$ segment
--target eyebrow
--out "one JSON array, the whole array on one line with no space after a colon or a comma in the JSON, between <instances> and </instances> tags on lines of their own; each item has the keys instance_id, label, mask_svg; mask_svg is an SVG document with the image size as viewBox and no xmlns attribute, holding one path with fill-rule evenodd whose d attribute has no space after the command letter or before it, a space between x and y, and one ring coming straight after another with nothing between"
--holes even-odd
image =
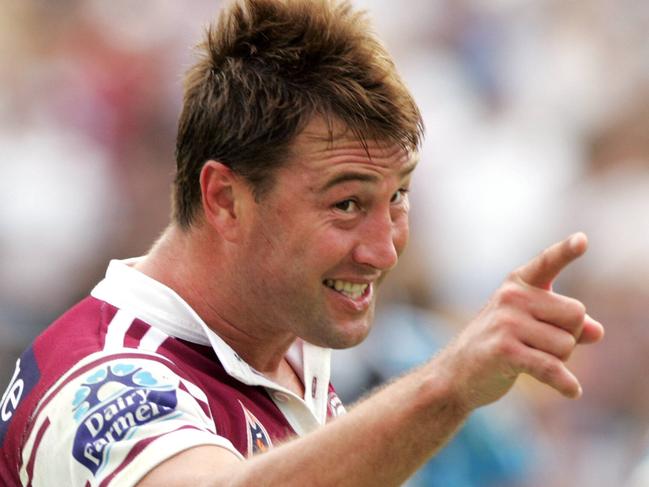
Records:
<instances>
[{"instance_id":1,"label":"eyebrow","mask_svg":"<svg viewBox=\"0 0 649 487\"><path fill-rule=\"evenodd\" d=\"M374 174L358 172L344 172L335 176L324 184L319 191L323 193L335 186L343 183L352 181L367 182L376 182L380 180L380 178ZM415 159L399 173L399 178L402 179L409 175L415 168L417 166L418 160Z\"/></svg>"}]
</instances>

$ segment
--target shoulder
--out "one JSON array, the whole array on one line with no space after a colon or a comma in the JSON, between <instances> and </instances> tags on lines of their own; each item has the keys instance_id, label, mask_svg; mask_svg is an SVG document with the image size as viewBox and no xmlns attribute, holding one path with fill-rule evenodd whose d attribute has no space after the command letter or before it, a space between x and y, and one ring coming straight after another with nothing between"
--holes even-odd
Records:
<instances>
[{"instance_id":1,"label":"shoulder","mask_svg":"<svg viewBox=\"0 0 649 487\"><path fill-rule=\"evenodd\" d=\"M208 399L196 372L210 360L179 342L167 347L163 345L170 337L105 302L91 297L72 308L43 332L17 361L13 375L0 404L0 478L9 485L31 481L34 486L47 485L48 479L57 478L65 485L84 485L87 480L94 485L99 479L136 478L182 449L197 445L211 444L224 447L239 455L230 442L218 434L211 413Z\"/></svg>"},{"instance_id":2,"label":"shoulder","mask_svg":"<svg viewBox=\"0 0 649 487\"><path fill-rule=\"evenodd\" d=\"M27 400L22 411L17 408L16 430L11 436L16 462L21 480L32 480L34 485L46 485L45 479L60 478L65 485L84 485L86 481L93 483L109 479L139 478L156 465L183 449L199 445L211 444L224 447L238 454L229 441L218 435L203 391L195 384L170 359L158 354L125 349L118 352L99 351L85 357L63 374L46 390Z\"/></svg>"}]
</instances>

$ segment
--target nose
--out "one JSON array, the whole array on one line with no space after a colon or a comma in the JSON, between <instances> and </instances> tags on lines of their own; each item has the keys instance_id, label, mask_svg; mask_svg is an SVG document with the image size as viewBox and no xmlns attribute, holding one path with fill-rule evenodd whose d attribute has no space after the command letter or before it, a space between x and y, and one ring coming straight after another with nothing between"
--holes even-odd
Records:
<instances>
[{"instance_id":1,"label":"nose","mask_svg":"<svg viewBox=\"0 0 649 487\"><path fill-rule=\"evenodd\" d=\"M359 228L358 242L354 250L353 257L356 263L369 266L382 271L389 270L395 266L406 242L408 234L407 222L394 222L388 212L367 217L366 221Z\"/></svg>"}]
</instances>

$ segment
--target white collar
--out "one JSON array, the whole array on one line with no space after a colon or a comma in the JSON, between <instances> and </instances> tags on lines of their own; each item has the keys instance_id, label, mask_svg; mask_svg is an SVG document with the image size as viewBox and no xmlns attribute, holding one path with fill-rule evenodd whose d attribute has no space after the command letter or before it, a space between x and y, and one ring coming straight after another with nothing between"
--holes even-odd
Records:
<instances>
[{"instance_id":1,"label":"white collar","mask_svg":"<svg viewBox=\"0 0 649 487\"><path fill-rule=\"evenodd\" d=\"M95 298L127 311L141 320L167 334L194 343L212 347L227 373L234 378L247 385L264 387L297 397L283 387L267 378L244 361L224 340L211 330L192 308L172 289L137 270L133 266L140 258L123 260L111 260L104 279L96 285L90 294ZM325 421L330 374L330 349L321 348L298 339L291 347L287 355L287 359L302 378L305 390L304 402L321 424Z\"/></svg>"}]
</instances>

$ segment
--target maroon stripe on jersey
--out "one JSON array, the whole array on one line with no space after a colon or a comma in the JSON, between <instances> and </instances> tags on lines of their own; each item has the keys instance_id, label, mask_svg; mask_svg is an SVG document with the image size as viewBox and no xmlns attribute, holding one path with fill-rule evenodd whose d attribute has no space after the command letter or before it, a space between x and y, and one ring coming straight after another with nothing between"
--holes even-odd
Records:
<instances>
[{"instance_id":1,"label":"maroon stripe on jersey","mask_svg":"<svg viewBox=\"0 0 649 487\"><path fill-rule=\"evenodd\" d=\"M102 349L104 344L108 328L113 319L119 310L118 308L106 302L97 300L97 299L91 296L87 300L94 300L100 302L100 310L102 315L102 319L100 323L100 327L98 331L100 340L100 349Z\"/></svg>"},{"instance_id":2,"label":"maroon stripe on jersey","mask_svg":"<svg viewBox=\"0 0 649 487\"><path fill-rule=\"evenodd\" d=\"M201 429L190 425L185 425L169 432L152 437L146 438L135 444L121 464L107 477L99 485L99 487L107 487L117 474L118 474L130 464L150 443L159 438L185 429L192 429L205 432Z\"/></svg>"},{"instance_id":3,"label":"maroon stripe on jersey","mask_svg":"<svg viewBox=\"0 0 649 487\"><path fill-rule=\"evenodd\" d=\"M36 455L38 448L46 430L47 430L50 425L50 421L48 417L42 425L39 430L36 437L27 465L27 469L28 480L27 487L31 487L32 485L33 473Z\"/></svg>"},{"instance_id":4,"label":"maroon stripe on jersey","mask_svg":"<svg viewBox=\"0 0 649 487\"><path fill-rule=\"evenodd\" d=\"M179 389L180 389L184 391L190 395L197 401L204 413L208 418L212 419L211 412L209 408L209 405L203 401L192 394L184 384L185 383L181 382L179 384Z\"/></svg>"},{"instance_id":5,"label":"maroon stripe on jersey","mask_svg":"<svg viewBox=\"0 0 649 487\"><path fill-rule=\"evenodd\" d=\"M131 324L127 331L125 335L124 344L125 348L137 348L141 339L144 335L151 327L151 326L136 318Z\"/></svg>"}]
</instances>

